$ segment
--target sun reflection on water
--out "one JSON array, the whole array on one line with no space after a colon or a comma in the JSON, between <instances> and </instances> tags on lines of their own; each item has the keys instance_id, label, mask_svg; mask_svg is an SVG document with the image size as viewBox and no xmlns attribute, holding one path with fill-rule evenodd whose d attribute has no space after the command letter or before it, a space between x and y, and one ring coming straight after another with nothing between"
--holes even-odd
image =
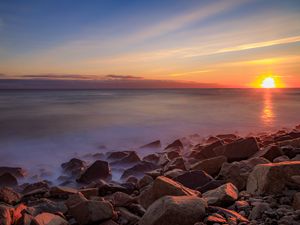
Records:
<instances>
[{"instance_id":1,"label":"sun reflection on water","mask_svg":"<svg viewBox=\"0 0 300 225\"><path fill-rule=\"evenodd\" d=\"M263 99L263 106L261 116L262 121L265 126L271 127L274 123L274 119L275 117L273 107L272 91L270 90L265 90L263 94L264 94Z\"/></svg>"}]
</instances>

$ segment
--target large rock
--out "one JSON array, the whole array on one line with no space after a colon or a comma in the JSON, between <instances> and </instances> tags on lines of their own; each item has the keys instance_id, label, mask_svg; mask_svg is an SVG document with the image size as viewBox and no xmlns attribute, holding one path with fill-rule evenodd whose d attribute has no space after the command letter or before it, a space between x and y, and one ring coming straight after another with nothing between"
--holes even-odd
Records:
<instances>
[{"instance_id":1,"label":"large rock","mask_svg":"<svg viewBox=\"0 0 300 225\"><path fill-rule=\"evenodd\" d=\"M252 194L272 194L281 193L287 183L293 183L292 176L300 175L300 161L293 161L291 162L272 163L266 164L261 164L256 166L250 174L248 178L247 185L247 191Z\"/></svg>"},{"instance_id":2,"label":"large rock","mask_svg":"<svg viewBox=\"0 0 300 225\"><path fill-rule=\"evenodd\" d=\"M176 196L196 196L200 193L198 192L190 189L168 178L163 176L160 176L155 179L151 185L149 185L149 188L145 190L140 194L139 199L139 203L146 209L156 200L162 197L167 195Z\"/></svg>"},{"instance_id":3,"label":"large rock","mask_svg":"<svg viewBox=\"0 0 300 225\"><path fill-rule=\"evenodd\" d=\"M110 174L110 169L107 161L97 160L89 167L88 167L80 177L78 180L78 182L85 183L89 183L95 180L100 179L105 179L109 178Z\"/></svg>"},{"instance_id":4,"label":"large rock","mask_svg":"<svg viewBox=\"0 0 300 225\"><path fill-rule=\"evenodd\" d=\"M199 144L194 146L192 149L192 152L191 157L201 160L215 157L217 156L213 149L223 146L223 141L216 139L218 140L214 141L211 143L204 145Z\"/></svg>"},{"instance_id":5,"label":"large rock","mask_svg":"<svg viewBox=\"0 0 300 225\"><path fill-rule=\"evenodd\" d=\"M191 170L193 171L188 171L174 178L175 181L180 183L185 186L192 189L197 189L195 188L200 187L208 183L214 179L210 176L210 175L203 171L199 170Z\"/></svg>"},{"instance_id":6,"label":"large rock","mask_svg":"<svg viewBox=\"0 0 300 225\"><path fill-rule=\"evenodd\" d=\"M217 213L221 215L227 219L227 221L231 221L234 223L228 223L231 224L235 224L244 223L248 224L249 222L249 220L240 214L236 212L235 211L220 207L216 206L209 206L207 210L210 213Z\"/></svg>"},{"instance_id":7,"label":"large rock","mask_svg":"<svg viewBox=\"0 0 300 225\"><path fill-rule=\"evenodd\" d=\"M126 156L122 158L117 160L110 163L112 165L131 165L137 163L141 161L139 157L135 151L127 151L127 155Z\"/></svg>"},{"instance_id":8,"label":"large rock","mask_svg":"<svg viewBox=\"0 0 300 225\"><path fill-rule=\"evenodd\" d=\"M149 162L143 161L140 162L132 167L124 171L121 177L121 179L125 179L132 175L139 178L143 176L145 173L153 170L157 168L158 167L154 164Z\"/></svg>"},{"instance_id":9,"label":"large rock","mask_svg":"<svg viewBox=\"0 0 300 225\"><path fill-rule=\"evenodd\" d=\"M207 159L206 159L192 165L191 168L191 169L196 170L202 170L211 175L212 176L214 176L218 174L221 168L223 163L227 161L227 158L224 156L219 156Z\"/></svg>"},{"instance_id":10,"label":"large rock","mask_svg":"<svg viewBox=\"0 0 300 225\"><path fill-rule=\"evenodd\" d=\"M219 206L231 204L238 199L238 189L231 183L227 183L217 188L206 192L202 195L205 200L207 201L208 205L221 205Z\"/></svg>"},{"instance_id":11,"label":"large rock","mask_svg":"<svg viewBox=\"0 0 300 225\"><path fill-rule=\"evenodd\" d=\"M5 173L9 173L16 177L24 177L26 175L26 171L23 169L19 167L0 167L0 175L3 175Z\"/></svg>"},{"instance_id":12,"label":"large rock","mask_svg":"<svg viewBox=\"0 0 300 225\"><path fill-rule=\"evenodd\" d=\"M79 224L83 225L87 224L94 223L106 220L111 219L115 214L113 207L108 201L96 201L80 199L77 204L76 199L72 201L74 202L69 203L68 208L69 206L69 212L75 219Z\"/></svg>"},{"instance_id":13,"label":"large rock","mask_svg":"<svg viewBox=\"0 0 300 225\"><path fill-rule=\"evenodd\" d=\"M41 198L37 200L29 204L31 205L28 206L34 207L36 213L38 214L44 212L52 213L54 214L59 213L63 213L64 215L67 211L68 210L64 202L60 201L53 201L46 198Z\"/></svg>"},{"instance_id":14,"label":"large rock","mask_svg":"<svg viewBox=\"0 0 300 225\"><path fill-rule=\"evenodd\" d=\"M138 225L192 225L197 222L202 220L205 215L206 202L202 199L198 197L192 196L166 196L159 199L152 204L141 219Z\"/></svg>"},{"instance_id":15,"label":"large rock","mask_svg":"<svg viewBox=\"0 0 300 225\"><path fill-rule=\"evenodd\" d=\"M169 161L166 165L163 170L166 172L167 171L169 171L175 169L179 169L186 170L184 159L181 157L175 157L177 158L173 158L170 162Z\"/></svg>"},{"instance_id":16,"label":"large rock","mask_svg":"<svg viewBox=\"0 0 300 225\"><path fill-rule=\"evenodd\" d=\"M77 176L81 174L86 168L86 164L85 162L81 160L76 158L72 158L72 159L65 163L61 164L62 169L63 167L64 172L68 173L72 175Z\"/></svg>"},{"instance_id":17,"label":"large rock","mask_svg":"<svg viewBox=\"0 0 300 225\"><path fill-rule=\"evenodd\" d=\"M0 205L0 225L11 225L12 223L11 212L10 208L4 205Z\"/></svg>"},{"instance_id":18,"label":"large rock","mask_svg":"<svg viewBox=\"0 0 300 225\"><path fill-rule=\"evenodd\" d=\"M155 148L161 148L161 144L160 140L155 140L157 141L154 141L145 145L144 145L138 148L142 149Z\"/></svg>"},{"instance_id":19,"label":"large rock","mask_svg":"<svg viewBox=\"0 0 300 225\"><path fill-rule=\"evenodd\" d=\"M283 153L281 149L281 148L276 145L272 145L270 146L269 146L257 152L254 156L255 157L262 157L267 159L272 162L274 159L278 157L283 155Z\"/></svg>"},{"instance_id":20,"label":"large rock","mask_svg":"<svg viewBox=\"0 0 300 225\"><path fill-rule=\"evenodd\" d=\"M1 175L0 176L0 187L7 186L12 187L18 185L18 184L17 180L15 176L9 173L5 173Z\"/></svg>"},{"instance_id":21,"label":"large rock","mask_svg":"<svg viewBox=\"0 0 300 225\"><path fill-rule=\"evenodd\" d=\"M259 151L259 147L257 142L255 138L253 137L248 137L250 138L240 139L238 140L220 147L214 148L214 152L218 155L222 155L226 156L228 161L230 162L234 161L238 161L247 159L252 156L257 152Z\"/></svg>"},{"instance_id":22,"label":"large rock","mask_svg":"<svg viewBox=\"0 0 300 225\"><path fill-rule=\"evenodd\" d=\"M67 225L69 224L66 220L59 216L54 214L48 213L45 212L45 213L38 214L32 221L31 224L38 225Z\"/></svg>"},{"instance_id":23,"label":"large rock","mask_svg":"<svg viewBox=\"0 0 300 225\"><path fill-rule=\"evenodd\" d=\"M14 204L19 202L21 198L21 195L13 190L13 189L6 187L4 187L0 189L0 201L4 202L8 204Z\"/></svg>"},{"instance_id":24,"label":"large rock","mask_svg":"<svg viewBox=\"0 0 300 225\"><path fill-rule=\"evenodd\" d=\"M183 146L182 142L178 139L176 140L170 144L165 147L166 150L169 149L183 148Z\"/></svg>"},{"instance_id":25,"label":"large rock","mask_svg":"<svg viewBox=\"0 0 300 225\"><path fill-rule=\"evenodd\" d=\"M261 164L269 163L271 162L264 158L259 157L261 158L252 158L248 160L243 160L239 162L226 163L228 162L223 163L222 167L218 176L218 179L225 180L234 184L238 189L238 190L242 190L245 189L247 182L248 177L250 173L256 165Z\"/></svg>"}]
</instances>

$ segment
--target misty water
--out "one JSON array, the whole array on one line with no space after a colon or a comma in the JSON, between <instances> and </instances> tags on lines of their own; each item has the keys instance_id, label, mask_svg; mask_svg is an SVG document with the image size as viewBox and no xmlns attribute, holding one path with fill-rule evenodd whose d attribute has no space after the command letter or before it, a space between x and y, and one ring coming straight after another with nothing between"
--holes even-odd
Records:
<instances>
[{"instance_id":1,"label":"misty water","mask_svg":"<svg viewBox=\"0 0 300 225\"><path fill-rule=\"evenodd\" d=\"M177 138L197 134L202 137L206 137L211 134L226 133L237 133L246 135L252 132L271 131L285 127L291 128L300 123L300 89L275 89L271 90L259 89L177 89L175 90L66 90L18 90L0 91L0 166L21 166L28 170L43 173L43 168L47 171L57 171L47 179L52 179L58 176L58 169L61 163L67 161L72 157L81 157L85 154L118 150L136 149L140 146L155 140L160 139L164 145ZM147 154L138 150L140 155Z\"/></svg>"}]
</instances>

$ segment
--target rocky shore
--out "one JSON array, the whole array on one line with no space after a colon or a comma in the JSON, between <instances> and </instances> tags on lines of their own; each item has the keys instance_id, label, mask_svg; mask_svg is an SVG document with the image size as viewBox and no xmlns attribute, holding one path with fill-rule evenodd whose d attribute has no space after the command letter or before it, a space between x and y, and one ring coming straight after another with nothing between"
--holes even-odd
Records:
<instances>
[{"instance_id":1,"label":"rocky shore","mask_svg":"<svg viewBox=\"0 0 300 225\"><path fill-rule=\"evenodd\" d=\"M268 224L273 225L280 224L293 225L300 224L300 125L291 130L280 130L275 133L241 137L235 134L223 134L209 137L200 142L196 143L184 139L178 139L166 146L162 146L159 140L142 146L136 151L99 152L91 156L94 160L91 164L80 158L73 158L61 165L63 174L57 179L62 183L58 186L46 180L34 183L20 184L20 178L27 176L23 168L0 167L0 225L86 225L90 224L101 225L194 225L209 224L214 225L223 224L238 225L247 224ZM121 181L112 181L112 171L122 172ZM152 153L141 158L138 152L143 149L151 149Z\"/></svg>"}]
</instances>

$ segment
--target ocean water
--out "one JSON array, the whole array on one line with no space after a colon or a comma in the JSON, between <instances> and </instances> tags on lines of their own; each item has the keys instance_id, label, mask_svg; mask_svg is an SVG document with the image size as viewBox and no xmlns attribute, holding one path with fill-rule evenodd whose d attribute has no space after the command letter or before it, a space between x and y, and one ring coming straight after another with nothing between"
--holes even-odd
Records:
<instances>
[{"instance_id":1,"label":"ocean water","mask_svg":"<svg viewBox=\"0 0 300 225\"><path fill-rule=\"evenodd\" d=\"M238 133L244 135L252 132L271 131L285 127L291 128L300 123L300 89L275 89L269 90L259 89L169 89L167 90L16 90L0 91L0 166L19 166L42 173L44 169L52 171L62 163L75 156L79 157L87 153L105 152L111 150L123 150L134 149L149 142L159 139L165 144L177 138L195 134L205 137L211 134L226 133ZM142 155L146 153L138 152Z\"/></svg>"}]
</instances>

